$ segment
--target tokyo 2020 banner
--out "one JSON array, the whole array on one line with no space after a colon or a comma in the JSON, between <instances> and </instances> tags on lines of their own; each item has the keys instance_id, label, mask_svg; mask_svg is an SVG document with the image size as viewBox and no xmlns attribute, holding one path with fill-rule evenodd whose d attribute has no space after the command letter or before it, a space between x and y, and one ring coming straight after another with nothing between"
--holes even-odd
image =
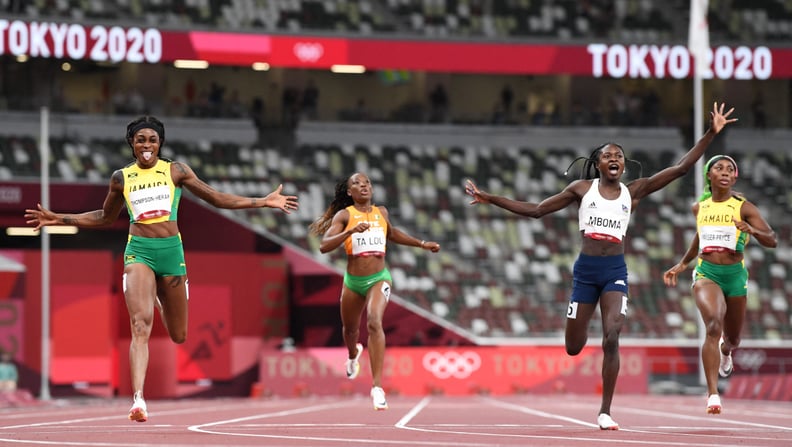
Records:
<instances>
[{"instance_id":1,"label":"tokyo 2020 banner","mask_svg":"<svg viewBox=\"0 0 792 447\"><path fill-rule=\"evenodd\" d=\"M0 55L120 63L169 63L181 59L206 61L210 64L244 66L262 62L275 67L326 69L338 65L360 65L369 70L393 69L436 72L545 75L571 75L610 78L659 79L682 79L694 76L691 54L683 44L619 44L591 43L583 45L557 45L518 43L502 43L342 38L197 31L179 31L148 28L0 19ZM757 46L713 46L706 54L707 69L701 74L703 79L758 80L792 78L792 48Z\"/></svg>"},{"instance_id":2,"label":"tokyo 2020 banner","mask_svg":"<svg viewBox=\"0 0 792 447\"><path fill-rule=\"evenodd\" d=\"M573 357L567 355L562 346L446 347L390 347L386 354L383 372L383 386L391 393L410 395L440 394L449 395L485 394L499 395L521 393L598 393L601 389L602 351L597 347L586 347L580 355ZM347 380L343 373L346 350L342 348L307 348L288 353L273 350L263 350L259 362L259 384L275 395L367 393L371 385L371 375L366 350L361 358L361 376L352 381ZM619 386L621 392L643 394L647 392L650 372L645 347L622 347Z\"/></svg>"}]
</instances>

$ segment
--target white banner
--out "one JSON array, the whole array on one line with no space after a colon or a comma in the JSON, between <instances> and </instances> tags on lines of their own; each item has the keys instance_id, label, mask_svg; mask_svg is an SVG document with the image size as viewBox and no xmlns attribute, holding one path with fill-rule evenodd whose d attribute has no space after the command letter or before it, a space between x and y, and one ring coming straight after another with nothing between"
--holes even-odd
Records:
<instances>
[{"instance_id":1,"label":"white banner","mask_svg":"<svg viewBox=\"0 0 792 447\"><path fill-rule=\"evenodd\" d=\"M709 38L709 31L707 18L708 8L708 0L691 0L690 5L690 15L688 48L695 60L695 68L700 74L709 68L709 62L707 56L710 45Z\"/></svg>"}]
</instances>

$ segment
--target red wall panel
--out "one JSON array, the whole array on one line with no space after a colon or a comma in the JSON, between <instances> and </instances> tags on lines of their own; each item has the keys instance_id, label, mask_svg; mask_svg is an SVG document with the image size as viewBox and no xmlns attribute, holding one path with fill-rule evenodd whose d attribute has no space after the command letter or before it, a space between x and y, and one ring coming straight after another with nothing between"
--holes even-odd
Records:
<instances>
[{"instance_id":1,"label":"red wall panel","mask_svg":"<svg viewBox=\"0 0 792 447\"><path fill-rule=\"evenodd\" d=\"M383 387L390 391L405 395L424 395L434 393L461 395L480 393L499 395L519 393L540 393L569 392L587 394L600 392L602 353L600 347L586 347L579 356L567 356L562 346L520 346L472 347L423 347L389 348L386 354L383 371ZM286 396L303 393L329 395L351 392L367 393L371 386L371 375L367 350L361 358L361 376L351 383L345 376L344 365L347 351L343 348L311 348L289 353L264 349L261 354L260 383L262 388L276 395ZM620 392L631 394L645 394L648 390L649 369L646 348L634 347L621 347L621 367L618 385Z\"/></svg>"}]
</instances>

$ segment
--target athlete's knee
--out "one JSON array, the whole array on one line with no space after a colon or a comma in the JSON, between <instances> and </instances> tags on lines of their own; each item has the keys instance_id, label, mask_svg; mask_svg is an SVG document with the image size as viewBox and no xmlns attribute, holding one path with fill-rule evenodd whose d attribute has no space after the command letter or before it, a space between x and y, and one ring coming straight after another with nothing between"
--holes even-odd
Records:
<instances>
[{"instance_id":1,"label":"athlete's knee","mask_svg":"<svg viewBox=\"0 0 792 447\"><path fill-rule=\"evenodd\" d=\"M608 331L607 331L602 340L602 345L603 353L608 354L617 353L619 349L619 337L620 331L617 329L613 329Z\"/></svg>"},{"instance_id":2,"label":"athlete's knee","mask_svg":"<svg viewBox=\"0 0 792 447\"><path fill-rule=\"evenodd\" d=\"M341 322L342 326L342 330L344 333L351 334L359 332L360 328L360 319L352 318L345 318L342 315Z\"/></svg>"},{"instance_id":3,"label":"athlete's knee","mask_svg":"<svg viewBox=\"0 0 792 447\"><path fill-rule=\"evenodd\" d=\"M143 338L147 339L150 335L152 328L153 324L153 320L151 315L146 315L142 313L135 313L130 316L131 334L134 338Z\"/></svg>"},{"instance_id":4,"label":"athlete's knee","mask_svg":"<svg viewBox=\"0 0 792 447\"><path fill-rule=\"evenodd\" d=\"M735 336L730 336L724 333L723 337L726 344L729 349L732 350L740 346L741 338L739 335Z\"/></svg>"},{"instance_id":5,"label":"athlete's knee","mask_svg":"<svg viewBox=\"0 0 792 447\"><path fill-rule=\"evenodd\" d=\"M713 317L704 318L704 323L706 334L707 336L712 337L718 338L722 335L723 329L723 325L721 320L713 316Z\"/></svg>"},{"instance_id":6,"label":"athlete's knee","mask_svg":"<svg viewBox=\"0 0 792 447\"><path fill-rule=\"evenodd\" d=\"M172 325L167 325L168 335L173 342L179 345L187 341L187 324L170 324Z\"/></svg>"},{"instance_id":7,"label":"athlete's knee","mask_svg":"<svg viewBox=\"0 0 792 447\"><path fill-rule=\"evenodd\" d=\"M383 331L383 328L381 319L370 317L369 317L367 321L367 329L369 333L379 333Z\"/></svg>"},{"instance_id":8,"label":"athlete's knee","mask_svg":"<svg viewBox=\"0 0 792 447\"><path fill-rule=\"evenodd\" d=\"M145 345L149 343L151 333L151 329L146 327L142 325L133 325L131 332L131 343L138 345Z\"/></svg>"},{"instance_id":9,"label":"athlete's knee","mask_svg":"<svg viewBox=\"0 0 792 447\"><path fill-rule=\"evenodd\" d=\"M178 344L182 344L186 341L187 335L187 331L185 330L177 330L179 331L174 331L169 333L171 339L174 343Z\"/></svg>"},{"instance_id":10,"label":"athlete's knee","mask_svg":"<svg viewBox=\"0 0 792 447\"><path fill-rule=\"evenodd\" d=\"M359 337L359 331L349 330L345 330L344 329L343 334L344 339L348 339L357 340Z\"/></svg>"},{"instance_id":11,"label":"athlete's knee","mask_svg":"<svg viewBox=\"0 0 792 447\"><path fill-rule=\"evenodd\" d=\"M383 317L382 313L375 310L372 310L367 313L367 328L369 333L382 333L383 329L382 319Z\"/></svg>"},{"instance_id":12,"label":"athlete's knee","mask_svg":"<svg viewBox=\"0 0 792 447\"><path fill-rule=\"evenodd\" d=\"M566 346L566 353L571 356L575 356L581 353L582 350L585 345L585 341L584 343L577 343L573 344L567 343Z\"/></svg>"},{"instance_id":13,"label":"athlete's knee","mask_svg":"<svg viewBox=\"0 0 792 447\"><path fill-rule=\"evenodd\" d=\"M587 341L587 337L585 336L581 338L579 337L567 337L565 341L565 345L566 353L571 356L575 356L579 354L585 346Z\"/></svg>"}]
</instances>

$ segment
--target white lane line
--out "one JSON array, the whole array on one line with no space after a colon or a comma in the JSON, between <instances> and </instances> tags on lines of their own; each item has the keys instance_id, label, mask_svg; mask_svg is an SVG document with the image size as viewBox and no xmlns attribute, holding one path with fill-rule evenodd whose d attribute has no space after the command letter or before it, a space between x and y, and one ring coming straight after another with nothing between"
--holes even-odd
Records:
<instances>
[{"instance_id":1,"label":"white lane line","mask_svg":"<svg viewBox=\"0 0 792 447\"><path fill-rule=\"evenodd\" d=\"M694 416L687 414L682 414L649 410L641 408L621 407L624 411L633 413L654 416L660 416L666 418L673 418L686 420L705 421L717 424L734 425L768 429L788 431L792 431L792 426L774 425L731 419L724 415Z\"/></svg>"},{"instance_id":2,"label":"white lane line","mask_svg":"<svg viewBox=\"0 0 792 447\"><path fill-rule=\"evenodd\" d=\"M566 416L533 409L522 405L509 403L490 398L483 398L484 401L496 406L546 418L559 420L591 428L598 428L600 427L596 424L584 421Z\"/></svg>"},{"instance_id":3,"label":"white lane line","mask_svg":"<svg viewBox=\"0 0 792 447\"><path fill-rule=\"evenodd\" d=\"M189 430L205 433L221 435L260 438L298 440L320 442L336 442L346 444L368 444L372 445L431 446L445 447L449 445L447 441L405 440L365 439L350 437L303 436L274 434L229 432L220 430L220 426L258 419L329 410L350 405L348 401L342 403L319 405L291 411L284 411L261 415L256 415L192 426L188 427ZM425 398L397 422L396 426L405 423L417 414L428 402L430 398ZM454 442L455 447L492 447L492 442L482 443ZM208 429L204 427L216 427L219 429Z\"/></svg>"},{"instance_id":4,"label":"white lane line","mask_svg":"<svg viewBox=\"0 0 792 447\"><path fill-rule=\"evenodd\" d=\"M258 403L245 401L241 402L222 404L215 404L208 401L184 408L169 410L156 410L148 412L150 421L154 418L166 416L200 413L206 413L209 411L228 411L237 409L266 408L270 406L267 402ZM96 416L62 420L46 421L14 425L0 426L0 433L4 430L11 430L23 428L54 426L88 422L92 422L110 420L126 420L127 407L120 407L116 414L114 406L103 409L99 409L104 416ZM59 412L61 416L65 414L83 411L83 407L77 406L65 407ZM157 426L172 426L172 424L132 424L130 421L131 426L144 426L148 427ZM111 411L115 415L106 415ZM149 404L149 408L156 405Z\"/></svg>"},{"instance_id":5,"label":"white lane line","mask_svg":"<svg viewBox=\"0 0 792 447\"><path fill-rule=\"evenodd\" d=\"M410 428L405 426L418 414L428 405L431 400L431 397L425 397L415 406L403 417L395 424L395 428L405 428L409 429Z\"/></svg>"},{"instance_id":6,"label":"white lane line","mask_svg":"<svg viewBox=\"0 0 792 447\"><path fill-rule=\"evenodd\" d=\"M296 409L282 410L274 412L223 420L200 424L192 425L187 427L189 431L208 433L214 432L204 427L213 427L261 419L280 417L314 412L328 410L350 405L347 401L333 403L310 406Z\"/></svg>"}]
</instances>

